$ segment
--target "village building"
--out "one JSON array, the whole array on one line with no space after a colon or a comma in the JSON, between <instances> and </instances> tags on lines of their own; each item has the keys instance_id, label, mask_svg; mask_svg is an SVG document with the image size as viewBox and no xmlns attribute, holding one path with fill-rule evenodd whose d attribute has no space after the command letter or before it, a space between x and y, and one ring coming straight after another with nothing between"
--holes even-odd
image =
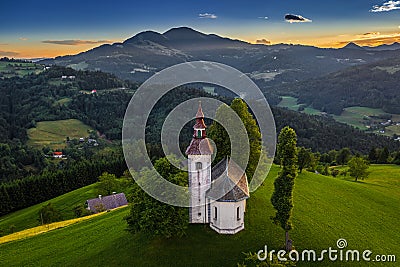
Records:
<instances>
[{"instance_id":1,"label":"village building","mask_svg":"<svg viewBox=\"0 0 400 267\"><path fill-rule=\"evenodd\" d=\"M63 158L63 153L61 152L53 152L53 158Z\"/></svg>"},{"instance_id":2,"label":"village building","mask_svg":"<svg viewBox=\"0 0 400 267\"><path fill-rule=\"evenodd\" d=\"M87 209L93 212L94 213L96 213L113 209L123 206L128 205L128 202L124 193L117 193L119 194L114 193L114 194L107 196L103 196L101 195L100 194L98 198L90 199L86 201Z\"/></svg>"},{"instance_id":3,"label":"village building","mask_svg":"<svg viewBox=\"0 0 400 267\"><path fill-rule=\"evenodd\" d=\"M196 122L194 126L194 133L191 142L186 151L188 158L189 186L190 195L189 223L209 224L212 229L221 234L234 234L244 229L244 214L246 210L246 200L250 197L248 187L247 177L245 173L233 160L226 158L211 168L213 148L206 136L206 126L204 122L204 115L202 109L200 102L196 118Z\"/></svg>"}]
</instances>

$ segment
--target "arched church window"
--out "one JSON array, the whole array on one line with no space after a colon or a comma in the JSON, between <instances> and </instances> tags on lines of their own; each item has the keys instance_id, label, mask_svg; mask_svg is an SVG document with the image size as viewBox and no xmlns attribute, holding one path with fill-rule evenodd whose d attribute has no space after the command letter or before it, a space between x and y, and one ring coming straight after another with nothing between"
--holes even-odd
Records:
<instances>
[{"instance_id":1,"label":"arched church window","mask_svg":"<svg viewBox=\"0 0 400 267\"><path fill-rule=\"evenodd\" d=\"M237 220L240 220L240 207L237 207Z\"/></svg>"},{"instance_id":2,"label":"arched church window","mask_svg":"<svg viewBox=\"0 0 400 267\"><path fill-rule=\"evenodd\" d=\"M202 163L200 162L196 162L196 170L201 170L202 168Z\"/></svg>"},{"instance_id":3,"label":"arched church window","mask_svg":"<svg viewBox=\"0 0 400 267\"><path fill-rule=\"evenodd\" d=\"M197 130L197 137L200 138L202 137L202 130Z\"/></svg>"},{"instance_id":4,"label":"arched church window","mask_svg":"<svg viewBox=\"0 0 400 267\"><path fill-rule=\"evenodd\" d=\"M214 207L214 220L217 220L217 207Z\"/></svg>"}]
</instances>

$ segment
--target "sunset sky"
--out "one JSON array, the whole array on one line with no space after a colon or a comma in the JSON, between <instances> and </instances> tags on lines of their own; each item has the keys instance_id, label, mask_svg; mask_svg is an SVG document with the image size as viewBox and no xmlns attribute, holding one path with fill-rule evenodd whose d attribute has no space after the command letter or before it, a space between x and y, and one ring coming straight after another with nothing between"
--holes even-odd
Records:
<instances>
[{"instance_id":1,"label":"sunset sky","mask_svg":"<svg viewBox=\"0 0 400 267\"><path fill-rule=\"evenodd\" d=\"M120 42L144 30L154 30L162 33L172 27L187 26L206 33L213 33L223 36L255 43L275 44L280 43L289 43L313 45L321 47L340 47L352 41L362 45L377 45L387 43L400 42L400 1L371 0L337 0L333 1L287 0L227 1L223 0L147 1L124 0L110 1L72 0L68 1L44 0L34 1L1 1L0 6L2 13L0 17L0 56L22 58L51 57L82 52L105 43Z\"/></svg>"}]
</instances>

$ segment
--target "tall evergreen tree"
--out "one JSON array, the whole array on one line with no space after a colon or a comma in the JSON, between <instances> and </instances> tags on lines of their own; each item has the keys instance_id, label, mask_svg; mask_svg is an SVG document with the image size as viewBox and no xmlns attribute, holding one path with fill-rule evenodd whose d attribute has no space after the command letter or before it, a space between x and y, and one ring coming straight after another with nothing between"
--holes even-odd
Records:
<instances>
[{"instance_id":1,"label":"tall evergreen tree","mask_svg":"<svg viewBox=\"0 0 400 267\"><path fill-rule=\"evenodd\" d=\"M288 252L291 248L291 242L289 238L289 232L292 228L291 215L292 217L293 200L292 195L293 193L294 181L297 175L297 163L298 159L297 154L297 139L296 132L290 127L287 126L282 129L279 135L277 147L281 165L281 170L277 178L274 183L274 191L271 200L273 206L276 210L276 215L271 219L285 231L285 247Z\"/></svg>"}]
</instances>

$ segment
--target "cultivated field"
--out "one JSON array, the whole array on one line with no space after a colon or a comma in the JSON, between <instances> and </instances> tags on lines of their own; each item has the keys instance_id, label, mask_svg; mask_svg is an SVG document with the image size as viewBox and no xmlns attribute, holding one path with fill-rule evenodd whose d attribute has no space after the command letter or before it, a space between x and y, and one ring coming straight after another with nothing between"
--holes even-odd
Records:
<instances>
[{"instance_id":1,"label":"cultivated field","mask_svg":"<svg viewBox=\"0 0 400 267\"><path fill-rule=\"evenodd\" d=\"M29 139L28 144L39 148L47 146L51 147L52 149L63 148L66 146L66 138L68 137L71 139L85 137L89 136L88 131L93 130L91 127L86 125L80 121L75 119L67 119L69 120L49 121L38 122L36 128L32 128L28 130L28 135Z\"/></svg>"}]
</instances>

